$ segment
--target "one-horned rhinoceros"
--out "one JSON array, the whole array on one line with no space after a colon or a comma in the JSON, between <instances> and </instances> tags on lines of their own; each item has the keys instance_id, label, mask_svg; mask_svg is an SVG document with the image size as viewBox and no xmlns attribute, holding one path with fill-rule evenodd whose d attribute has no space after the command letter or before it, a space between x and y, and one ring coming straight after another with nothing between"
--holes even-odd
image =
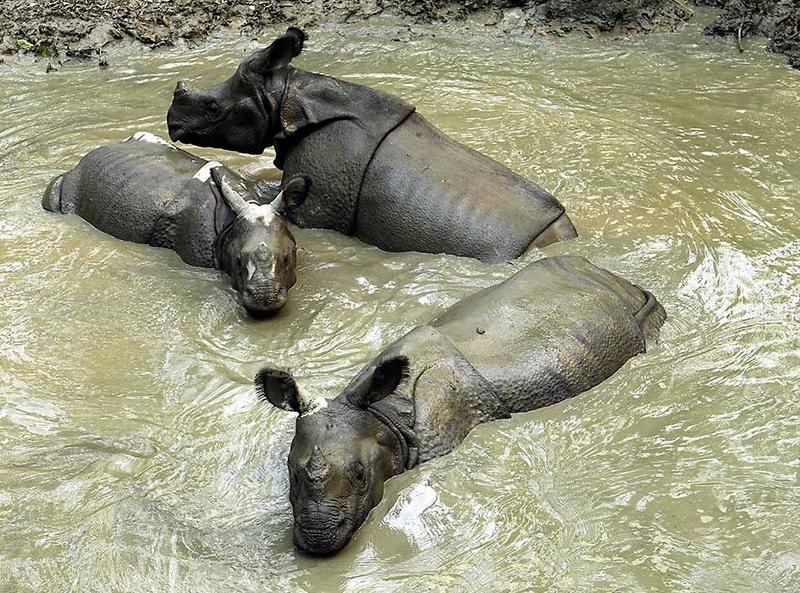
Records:
<instances>
[{"instance_id":1,"label":"one-horned rhinoceros","mask_svg":"<svg viewBox=\"0 0 800 593\"><path fill-rule=\"evenodd\" d=\"M339 396L331 400L304 394L287 371L265 368L256 377L257 392L276 406L299 413L288 461L295 545L312 553L329 553L342 549L382 497L384 481L423 462L451 452L476 425L556 403L590 389L616 372L629 358L644 352L666 318L663 308L650 293L581 258L565 256L537 260L507 280L463 299L426 325L414 329L389 346L354 378Z\"/></svg>"},{"instance_id":2,"label":"one-horned rhinoceros","mask_svg":"<svg viewBox=\"0 0 800 593\"><path fill-rule=\"evenodd\" d=\"M291 60L301 52L306 35L292 27L268 47L248 57L229 80L204 90L191 90L179 81L167 119L172 140L257 154L274 145L276 166L284 171L284 184L300 171L309 174L315 183L304 206L289 211L290 219L301 227L327 228L346 233L387 251L415 251L453 254L493 262L517 258L532 246L541 247L577 234L561 203L551 194L497 162L453 140L415 112L415 107L385 92L289 66Z\"/></svg>"},{"instance_id":3,"label":"one-horned rhinoceros","mask_svg":"<svg viewBox=\"0 0 800 593\"><path fill-rule=\"evenodd\" d=\"M270 204L257 204L254 185L218 163L207 161L177 148L161 138L145 132L139 132L123 142L98 148L85 155L75 168L55 178L48 187L41 203L47 211L78 215L100 230L120 239L174 250L189 265L220 269L230 275L234 287L241 293L244 306L251 315L262 316L283 307L289 289L296 281L296 245L284 215L286 209L301 204L311 183L304 177L295 177L285 185L281 194Z\"/></svg>"}]
</instances>

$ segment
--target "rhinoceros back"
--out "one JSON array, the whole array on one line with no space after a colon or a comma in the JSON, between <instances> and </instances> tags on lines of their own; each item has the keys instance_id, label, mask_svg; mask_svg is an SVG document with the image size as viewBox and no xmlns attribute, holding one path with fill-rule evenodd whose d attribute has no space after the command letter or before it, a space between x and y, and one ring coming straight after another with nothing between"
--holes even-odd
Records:
<instances>
[{"instance_id":1,"label":"rhinoceros back","mask_svg":"<svg viewBox=\"0 0 800 593\"><path fill-rule=\"evenodd\" d=\"M58 191L61 213L76 214L100 230L120 239L176 250L183 260L192 265L214 267L213 241L216 236L214 222L216 199L207 179L194 177L207 161L167 144L131 139L125 142L100 147L86 154L76 167L55 181L43 200L51 204L55 201L51 196Z\"/></svg>"},{"instance_id":2,"label":"rhinoceros back","mask_svg":"<svg viewBox=\"0 0 800 593\"><path fill-rule=\"evenodd\" d=\"M282 105L281 118L286 138L276 142L276 165L284 171L283 180L287 180L298 174L308 175L313 182L304 204L288 215L300 227L326 228L349 234L353 233L359 194L365 172L374 152L389 132L412 113L414 108L396 97L370 88L321 75L294 70Z\"/></svg>"},{"instance_id":3,"label":"rhinoceros back","mask_svg":"<svg viewBox=\"0 0 800 593\"><path fill-rule=\"evenodd\" d=\"M471 257L490 262L504 261L519 257L544 230L564 214L564 208L554 196L495 161L449 138L419 115L415 113L388 135L375 154L365 176L359 201L355 234L364 241L389 251L405 251L440 252Z\"/></svg>"},{"instance_id":4,"label":"rhinoceros back","mask_svg":"<svg viewBox=\"0 0 800 593\"><path fill-rule=\"evenodd\" d=\"M565 256L544 259L533 263L506 281L470 296L453 306L432 322L482 375L512 412L521 412L553 404L592 388L613 374L630 358L645 351L647 342L665 320L664 311L650 294L607 271L593 265L583 258Z\"/></svg>"},{"instance_id":5,"label":"rhinoceros back","mask_svg":"<svg viewBox=\"0 0 800 593\"><path fill-rule=\"evenodd\" d=\"M389 346L355 378L345 391L364 392L380 364L397 356L407 359L407 371L394 393L370 406L377 415L404 435L409 451L407 467L447 453L456 447L475 425L556 403L590 389L616 372L630 358L645 351L647 341L654 339L665 318L664 311L651 294L581 258L565 256L542 259L526 267L507 280L461 300L425 326L417 327Z\"/></svg>"}]
</instances>

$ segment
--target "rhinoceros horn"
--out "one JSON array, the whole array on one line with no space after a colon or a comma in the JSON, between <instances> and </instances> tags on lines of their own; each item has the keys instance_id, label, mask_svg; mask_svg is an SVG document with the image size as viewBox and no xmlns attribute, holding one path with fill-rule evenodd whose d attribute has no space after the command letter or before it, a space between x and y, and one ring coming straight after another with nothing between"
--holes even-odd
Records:
<instances>
[{"instance_id":1,"label":"rhinoceros horn","mask_svg":"<svg viewBox=\"0 0 800 593\"><path fill-rule=\"evenodd\" d=\"M313 449L305 468L308 475L312 482L323 482L328 473L328 464L325 459L321 449L317 444Z\"/></svg>"},{"instance_id":2,"label":"rhinoceros horn","mask_svg":"<svg viewBox=\"0 0 800 593\"><path fill-rule=\"evenodd\" d=\"M179 81L176 86L174 93L176 95L181 95L187 93L188 91L187 87L184 81Z\"/></svg>"}]
</instances>

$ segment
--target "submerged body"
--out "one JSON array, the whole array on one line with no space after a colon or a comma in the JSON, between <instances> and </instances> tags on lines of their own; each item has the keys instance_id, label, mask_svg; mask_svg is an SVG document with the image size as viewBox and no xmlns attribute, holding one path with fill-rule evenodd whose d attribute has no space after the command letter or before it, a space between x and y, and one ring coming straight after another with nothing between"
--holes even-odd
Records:
<instances>
[{"instance_id":1,"label":"submerged body","mask_svg":"<svg viewBox=\"0 0 800 593\"><path fill-rule=\"evenodd\" d=\"M272 207L251 203L256 197L254 185L217 163L208 161L182 150L151 134L137 133L126 141L98 148L85 155L76 167L55 179L47 189L42 201L43 208L53 212L78 215L100 230L120 239L174 250L187 264L223 270L231 276L249 312L258 315L278 309L284 303L287 291L295 281L295 242L281 214ZM306 195L305 181L299 193L295 184L289 193ZM286 196L281 196L275 204L286 204Z\"/></svg>"},{"instance_id":2,"label":"submerged body","mask_svg":"<svg viewBox=\"0 0 800 593\"><path fill-rule=\"evenodd\" d=\"M288 213L298 226L329 228L358 237L385 250L448 253L493 262L514 259L529 249L576 236L576 231L558 200L546 191L497 162L451 139L415 112L414 107L396 97L374 89L290 67L288 62L302 50L304 34L291 28L285 35L241 64L234 76L224 83L202 91L190 91L179 83L167 118L172 140L257 154L273 144L276 151L276 166L284 171L284 181L302 171L315 180L306 203Z\"/></svg>"},{"instance_id":3,"label":"submerged body","mask_svg":"<svg viewBox=\"0 0 800 593\"><path fill-rule=\"evenodd\" d=\"M65 214L76 214L100 230L120 239L175 250L188 265L216 268L214 245L221 232L235 217L235 213L214 188L208 162L176 148L159 142L157 138L140 135L118 144L103 146L86 154L77 166L56 179L46 193L43 203L44 209Z\"/></svg>"},{"instance_id":4,"label":"submerged body","mask_svg":"<svg viewBox=\"0 0 800 593\"><path fill-rule=\"evenodd\" d=\"M587 390L611 376L630 358L644 352L665 319L664 310L651 294L581 258L564 256L537 260L504 282L463 299L427 325L417 327L391 345L357 375L340 396L330 401L304 395L287 372L265 368L256 379L258 390L275 405L300 413L289 459L291 499L295 515L295 543L310 552L329 553L342 548L383 495L383 481L423 462L451 452L476 425L553 404Z\"/></svg>"}]
</instances>

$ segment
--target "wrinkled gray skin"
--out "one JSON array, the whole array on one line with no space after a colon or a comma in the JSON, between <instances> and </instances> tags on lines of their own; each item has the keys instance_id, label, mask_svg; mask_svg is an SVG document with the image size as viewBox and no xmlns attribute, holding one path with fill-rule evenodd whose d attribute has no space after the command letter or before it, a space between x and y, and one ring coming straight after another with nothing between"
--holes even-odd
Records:
<instances>
[{"instance_id":1,"label":"wrinkled gray skin","mask_svg":"<svg viewBox=\"0 0 800 593\"><path fill-rule=\"evenodd\" d=\"M217 163L207 161L177 148L156 136L139 132L124 142L98 148L85 155L74 169L53 179L42 200L42 207L53 212L77 214L100 230L121 239L174 250L189 265L220 269L231 277L233 286L241 293L243 305L252 316L260 317L276 311L285 303L288 291L296 281L296 246L284 215L286 209L301 204L307 194L309 181L301 177L293 179L271 204L258 204L253 185Z\"/></svg>"},{"instance_id":2,"label":"wrinkled gray skin","mask_svg":"<svg viewBox=\"0 0 800 593\"><path fill-rule=\"evenodd\" d=\"M328 228L352 235L388 251L416 251L454 254L494 262L517 258L529 249L576 236L576 231L560 203L551 194L489 158L454 141L416 113L414 107L387 93L291 67L289 62L302 51L305 35L292 27L268 47L248 57L226 82L201 90L189 90L183 82L178 83L167 119L172 140L260 155L269 145L276 148L275 166L284 171L284 182L302 170L315 181L305 205L289 212L290 219L300 226Z\"/></svg>"},{"instance_id":3,"label":"wrinkled gray skin","mask_svg":"<svg viewBox=\"0 0 800 593\"><path fill-rule=\"evenodd\" d=\"M423 462L451 452L476 425L556 403L590 389L616 372L630 358L644 352L666 318L664 310L651 294L581 258L565 256L535 261L506 281L465 298L425 326L417 327L388 347L351 382L339 396L332 400L306 395L286 371L264 368L255 379L258 393L278 407L299 413L289 457L290 497L294 513L294 540L298 548L323 555L342 549L382 497L384 481Z\"/></svg>"}]
</instances>

